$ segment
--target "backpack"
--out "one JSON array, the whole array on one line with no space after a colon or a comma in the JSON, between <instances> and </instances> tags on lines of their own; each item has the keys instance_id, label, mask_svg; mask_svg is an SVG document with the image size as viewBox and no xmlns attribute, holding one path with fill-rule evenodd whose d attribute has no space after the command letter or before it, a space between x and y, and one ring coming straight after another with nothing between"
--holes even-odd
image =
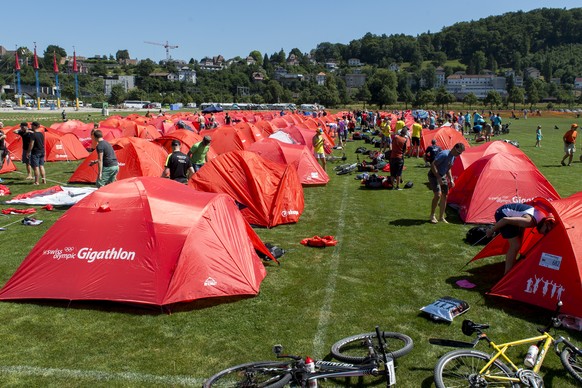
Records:
<instances>
[{"instance_id":1,"label":"backpack","mask_svg":"<svg viewBox=\"0 0 582 388\"><path fill-rule=\"evenodd\" d=\"M472 245L486 245L491 241L493 237L488 238L486 235L487 231L491 226L487 226L481 225L473 227L467 232L465 240L468 243Z\"/></svg>"}]
</instances>

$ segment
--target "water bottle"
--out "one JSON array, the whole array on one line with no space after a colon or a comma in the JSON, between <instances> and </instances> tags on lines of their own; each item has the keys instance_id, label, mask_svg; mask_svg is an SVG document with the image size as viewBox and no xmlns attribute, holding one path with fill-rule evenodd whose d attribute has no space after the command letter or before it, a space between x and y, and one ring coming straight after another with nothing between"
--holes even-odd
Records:
<instances>
[{"instance_id":1,"label":"water bottle","mask_svg":"<svg viewBox=\"0 0 582 388\"><path fill-rule=\"evenodd\" d=\"M537 346L532 344L529 348L524 361L524 365L527 367L531 368L535 365L539 350Z\"/></svg>"},{"instance_id":2,"label":"water bottle","mask_svg":"<svg viewBox=\"0 0 582 388\"><path fill-rule=\"evenodd\" d=\"M308 355L305 360L305 364L308 371L309 372L315 372L315 364L313 359L311 359ZM318 384L317 383L317 379L310 379L312 380L308 380L308 387L311 388L317 388Z\"/></svg>"}]
</instances>

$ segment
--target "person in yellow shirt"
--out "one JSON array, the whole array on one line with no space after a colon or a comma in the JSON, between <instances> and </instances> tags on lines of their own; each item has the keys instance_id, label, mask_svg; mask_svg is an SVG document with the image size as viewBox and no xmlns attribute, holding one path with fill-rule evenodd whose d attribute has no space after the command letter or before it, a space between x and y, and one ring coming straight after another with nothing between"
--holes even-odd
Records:
<instances>
[{"instance_id":1,"label":"person in yellow shirt","mask_svg":"<svg viewBox=\"0 0 582 388\"><path fill-rule=\"evenodd\" d=\"M388 116L384 117L380 126L381 131L382 135L381 139L380 152L382 153L386 153L387 151L391 151L391 135L390 118L391 117Z\"/></svg>"},{"instance_id":2,"label":"person in yellow shirt","mask_svg":"<svg viewBox=\"0 0 582 388\"><path fill-rule=\"evenodd\" d=\"M404 128L406 124L405 125L404 117L402 117L398 119L395 126L395 130L396 134L399 134L402 128Z\"/></svg>"},{"instance_id":3,"label":"person in yellow shirt","mask_svg":"<svg viewBox=\"0 0 582 388\"><path fill-rule=\"evenodd\" d=\"M324 170L326 169L326 161L324 147L324 141L323 132L322 128L318 128L315 135L312 139L312 143L314 148L314 153L316 158Z\"/></svg>"},{"instance_id":4,"label":"person in yellow shirt","mask_svg":"<svg viewBox=\"0 0 582 388\"><path fill-rule=\"evenodd\" d=\"M416 153L416 157L419 158L420 148L420 142L422 131L422 126L419 122L419 118L415 118L415 122L412 126L411 149L411 156L414 156Z\"/></svg>"}]
</instances>

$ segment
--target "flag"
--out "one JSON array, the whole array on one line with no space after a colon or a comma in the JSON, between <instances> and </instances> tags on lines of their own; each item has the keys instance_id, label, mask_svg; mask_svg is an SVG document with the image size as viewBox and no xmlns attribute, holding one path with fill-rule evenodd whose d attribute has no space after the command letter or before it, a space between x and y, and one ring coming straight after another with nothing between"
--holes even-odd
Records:
<instances>
[{"instance_id":1,"label":"flag","mask_svg":"<svg viewBox=\"0 0 582 388\"><path fill-rule=\"evenodd\" d=\"M15 71L20 71L21 69L18 54L18 50L16 50L15 53Z\"/></svg>"},{"instance_id":2,"label":"flag","mask_svg":"<svg viewBox=\"0 0 582 388\"><path fill-rule=\"evenodd\" d=\"M59 69L57 63L56 53L54 51L53 54L53 65L54 73L57 74L59 73Z\"/></svg>"},{"instance_id":3,"label":"flag","mask_svg":"<svg viewBox=\"0 0 582 388\"><path fill-rule=\"evenodd\" d=\"M78 70L76 58L76 52L74 52L73 63L73 72L76 73L78 72Z\"/></svg>"},{"instance_id":4,"label":"flag","mask_svg":"<svg viewBox=\"0 0 582 388\"><path fill-rule=\"evenodd\" d=\"M35 46L34 53L33 68L36 70L40 69L39 68L37 53L36 48Z\"/></svg>"}]
</instances>

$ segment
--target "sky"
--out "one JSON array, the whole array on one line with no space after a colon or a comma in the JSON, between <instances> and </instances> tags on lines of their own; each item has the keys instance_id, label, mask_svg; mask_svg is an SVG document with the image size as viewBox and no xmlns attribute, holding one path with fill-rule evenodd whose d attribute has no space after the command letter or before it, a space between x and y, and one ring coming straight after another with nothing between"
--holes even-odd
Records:
<instances>
[{"instance_id":1,"label":"sky","mask_svg":"<svg viewBox=\"0 0 582 388\"><path fill-rule=\"evenodd\" d=\"M145 0L133 1L124 0L74 1L70 0L50 1L29 0L25 2L3 2L1 7L3 20L0 36L0 44L10 51L18 47L27 47L32 50L35 43L40 56L49 45L61 46L70 56L75 48L77 56L115 55L118 50L128 50L130 57L136 59L150 58L156 62L166 58L166 49L162 46L167 42L178 47L170 50L171 58L187 60L222 55L226 60L237 56L245 57L253 50L270 55L283 49L287 55L295 47L306 54L323 42L347 44L369 32L376 35L406 34L415 36L426 31L436 32L457 22L468 21L520 10L525 11L544 7L570 9L582 6L580 0L543 1L539 0L491 0L487 2L470 0L410 0L406 1L382 0L295 0L291 1L225 0L202 1L196 0L174 1ZM147 41L163 44L159 45L144 43Z\"/></svg>"}]
</instances>

